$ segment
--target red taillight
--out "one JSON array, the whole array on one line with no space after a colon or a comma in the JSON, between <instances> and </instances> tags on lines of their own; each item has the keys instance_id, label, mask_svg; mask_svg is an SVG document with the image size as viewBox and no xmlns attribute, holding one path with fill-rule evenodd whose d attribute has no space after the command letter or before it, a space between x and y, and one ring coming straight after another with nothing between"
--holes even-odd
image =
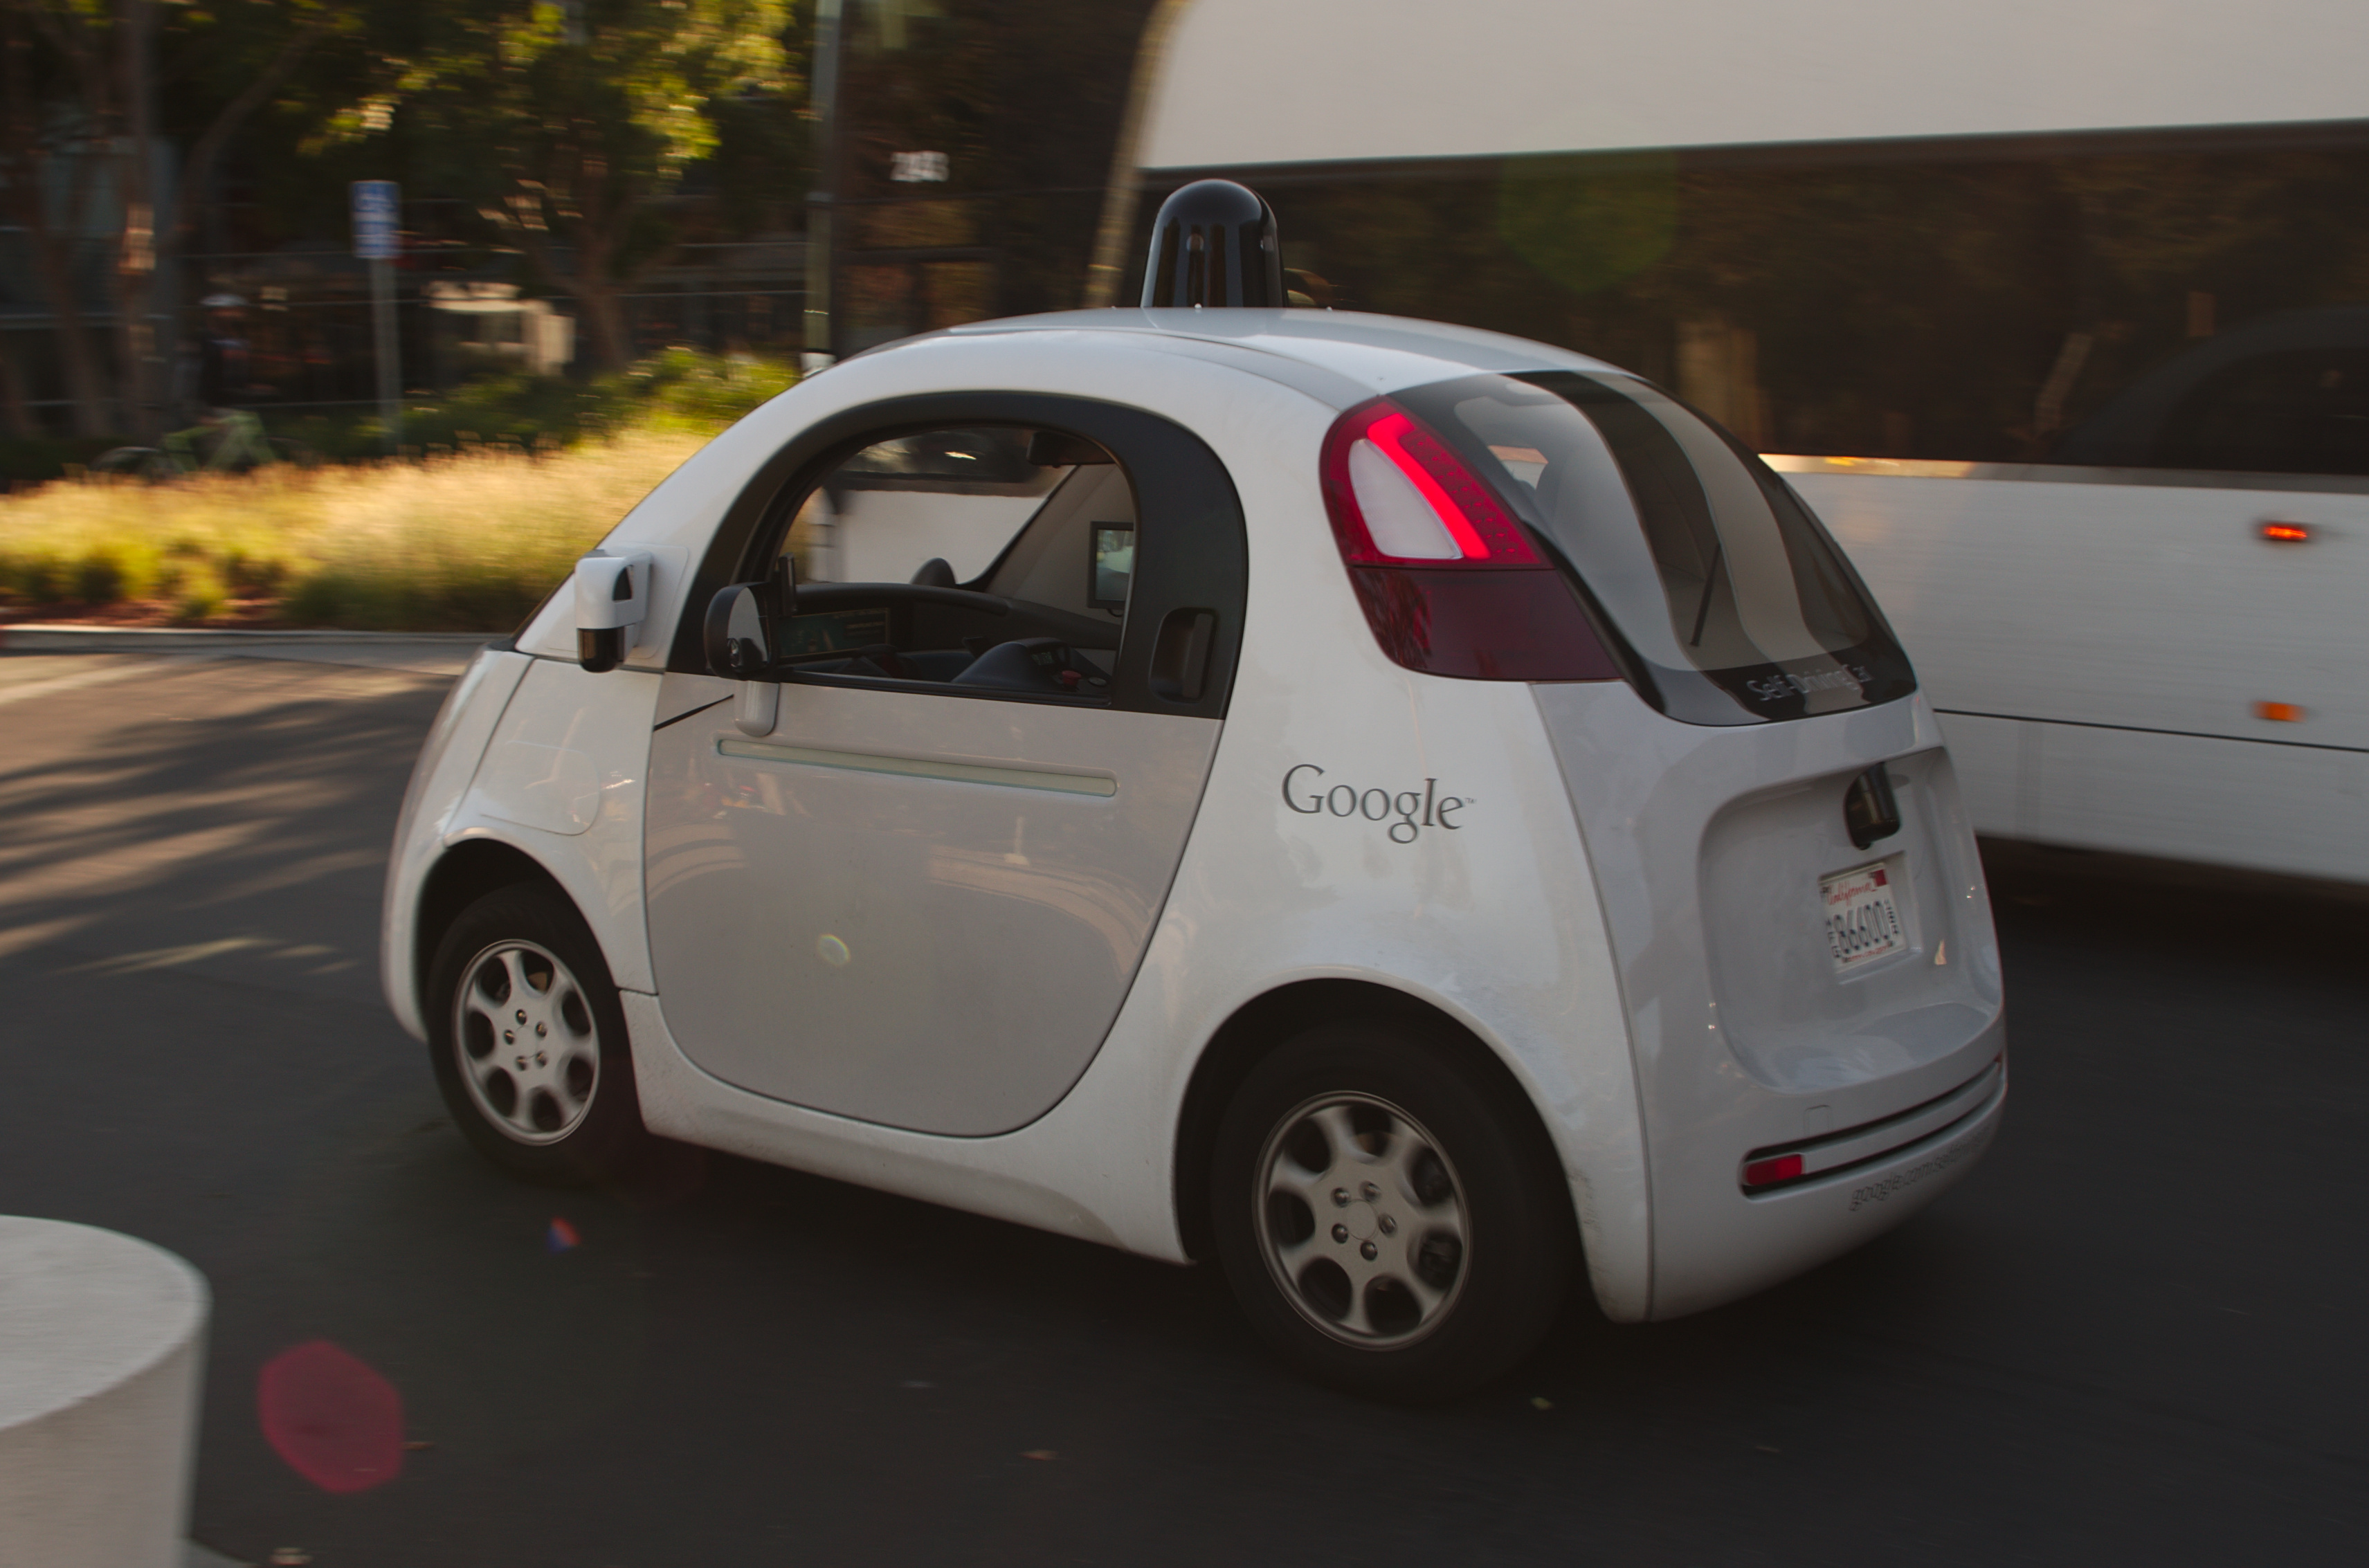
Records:
<instances>
[{"instance_id":1,"label":"red taillight","mask_svg":"<svg viewBox=\"0 0 2369 1568\"><path fill-rule=\"evenodd\" d=\"M1747 1192L1795 1180L1803 1175L1804 1157L1798 1153L1790 1153L1746 1162L1743 1167L1741 1184Z\"/></svg>"},{"instance_id":2,"label":"red taillight","mask_svg":"<svg viewBox=\"0 0 2369 1568\"><path fill-rule=\"evenodd\" d=\"M1347 412L1329 432L1321 459L1322 484L1337 543L1368 622L1385 653L1404 667L1435 674L1468 678L1537 681L1615 680L1619 673L1567 583L1488 486L1433 431L1385 397Z\"/></svg>"}]
</instances>

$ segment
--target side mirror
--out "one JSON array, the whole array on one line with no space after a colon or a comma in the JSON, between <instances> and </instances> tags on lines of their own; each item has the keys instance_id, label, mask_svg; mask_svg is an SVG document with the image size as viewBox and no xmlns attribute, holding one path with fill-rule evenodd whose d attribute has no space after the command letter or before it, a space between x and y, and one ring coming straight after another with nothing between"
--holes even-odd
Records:
<instances>
[{"instance_id":1,"label":"side mirror","mask_svg":"<svg viewBox=\"0 0 2369 1568\"><path fill-rule=\"evenodd\" d=\"M705 657L712 674L740 681L733 723L745 734L760 738L773 731L778 720L781 689L776 681L766 680L778 651L772 639L777 626L794 609L795 598L795 568L789 557L778 557L772 578L766 582L731 585L720 590L711 601L703 628Z\"/></svg>"},{"instance_id":2,"label":"side mirror","mask_svg":"<svg viewBox=\"0 0 2369 1568\"><path fill-rule=\"evenodd\" d=\"M762 585L738 583L721 589L711 601L704 627L704 652L711 674L745 681L761 674L773 661Z\"/></svg>"},{"instance_id":3,"label":"side mirror","mask_svg":"<svg viewBox=\"0 0 2369 1568\"><path fill-rule=\"evenodd\" d=\"M704 652L712 675L744 681L759 677L770 668L778 650L773 646L773 634L778 622L795 612L795 567L789 556L777 557L772 577L764 582L730 585L718 591L710 602L704 625Z\"/></svg>"},{"instance_id":4,"label":"side mirror","mask_svg":"<svg viewBox=\"0 0 2369 1568\"><path fill-rule=\"evenodd\" d=\"M589 672L602 672L618 668L634 640L633 632L646 618L650 588L652 556L645 552L589 555L578 561L575 576L579 665Z\"/></svg>"}]
</instances>

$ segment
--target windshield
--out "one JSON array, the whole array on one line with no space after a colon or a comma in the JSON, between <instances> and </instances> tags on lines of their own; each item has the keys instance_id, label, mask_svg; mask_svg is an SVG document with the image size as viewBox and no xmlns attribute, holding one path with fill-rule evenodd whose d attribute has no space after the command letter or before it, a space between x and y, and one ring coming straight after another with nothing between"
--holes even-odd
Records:
<instances>
[{"instance_id":1,"label":"windshield","mask_svg":"<svg viewBox=\"0 0 2369 1568\"><path fill-rule=\"evenodd\" d=\"M1894 700L1915 689L1907 661L1838 549L1784 481L1731 437L1653 385L1627 376L1559 372L1470 377L1393 395L1457 445L1555 546L1650 680L1657 706L1688 722L1733 725L1840 711Z\"/></svg>"}]
</instances>

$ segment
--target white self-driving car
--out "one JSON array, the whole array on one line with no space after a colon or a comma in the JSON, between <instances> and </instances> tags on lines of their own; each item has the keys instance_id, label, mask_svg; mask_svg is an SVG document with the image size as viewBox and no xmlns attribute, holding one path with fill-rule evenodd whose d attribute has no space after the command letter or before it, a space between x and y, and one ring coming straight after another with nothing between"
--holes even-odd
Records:
<instances>
[{"instance_id":1,"label":"white self-driving car","mask_svg":"<svg viewBox=\"0 0 2369 1568\"><path fill-rule=\"evenodd\" d=\"M1757 458L1651 383L1573 353L1477 331L1308 309L1146 309L987 322L871 351L789 390L703 449L631 513L513 641L481 651L447 702L418 763L397 833L384 912L386 993L477 1146L528 1176L583 1176L622 1159L646 1130L1173 1260L1217 1259L1264 1334L1317 1376L1380 1393L1436 1396L1504 1369L1543 1333L1576 1264L1616 1321L1690 1313L1786 1277L1893 1227L1962 1175L1994 1137L2006 1089L1999 966L1976 852L1935 722L1883 621L1815 520Z\"/></svg>"}]
</instances>

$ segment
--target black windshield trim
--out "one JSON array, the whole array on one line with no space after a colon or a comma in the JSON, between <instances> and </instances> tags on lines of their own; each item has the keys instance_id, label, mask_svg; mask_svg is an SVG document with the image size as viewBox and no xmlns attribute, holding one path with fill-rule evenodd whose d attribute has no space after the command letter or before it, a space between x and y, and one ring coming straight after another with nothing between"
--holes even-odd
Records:
<instances>
[{"instance_id":1,"label":"black windshield trim","mask_svg":"<svg viewBox=\"0 0 2369 1568\"><path fill-rule=\"evenodd\" d=\"M1583 592L1642 697L1668 716L1700 726L1729 727L1811 716L1812 703L1830 713L1837 687L1856 687L1856 706L1894 702L1917 690L1914 671L1863 583L1796 491L1717 423L1650 381L1616 372L1596 373L1554 370L1459 377L1395 395L1458 449L1476 473L1494 475L1493 486ZM1716 667L1670 666L1642 653L1588 583L1585 571L1557 537L1529 485L1504 482L1502 465L1480 436L1455 415L1455 403L1495 386L1504 401L1510 382L1530 401L1542 393L1569 406L1597 428L1639 513L1649 552L1665 582L1702 583L1703 597L1688 601L1704 617L1734 597L1731 568L1703 480L1677 438L1627 388L1633 386L1670 401L1704 424L1743 463L1768 508L1782 538L1798 598L1848 607L1842 620L1817 638L1827 650L1819 659ZM1688 628L1675 625L1673 636L1683 644Z\"/></svg>"}]
</instances>

